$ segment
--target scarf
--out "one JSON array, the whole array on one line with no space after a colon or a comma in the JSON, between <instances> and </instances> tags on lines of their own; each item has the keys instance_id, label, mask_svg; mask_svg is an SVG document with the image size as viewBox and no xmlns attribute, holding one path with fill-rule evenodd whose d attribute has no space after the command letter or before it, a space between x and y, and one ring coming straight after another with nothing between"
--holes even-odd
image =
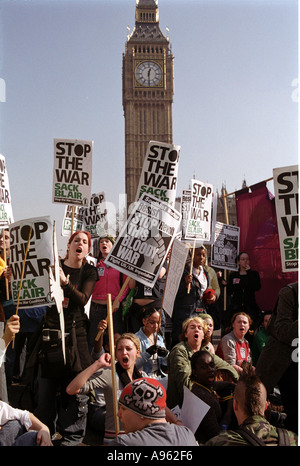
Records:
<instances>
[{"instance_id":1,"label":"scarf","mask_svg":"<svg viewBox=\"0 0 300 466\"><path fill-rule=\"evenodd\" d=\"M118 361L116 364L116 371L121 382L123 386L124 387L131 382L131 381L128 375L127 370L124 369ZM141 378L142 376L139 370L134 365L133 376L133 380L136 379Z\"/></svg>"}]
</instances>

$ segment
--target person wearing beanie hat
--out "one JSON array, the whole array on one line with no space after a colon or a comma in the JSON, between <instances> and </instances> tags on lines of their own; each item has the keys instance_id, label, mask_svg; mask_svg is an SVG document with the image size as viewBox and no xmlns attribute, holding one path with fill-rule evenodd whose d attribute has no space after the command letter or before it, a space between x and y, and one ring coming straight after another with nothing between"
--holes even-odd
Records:
<instances>
[{"instance_id":1,"label":"person wearing beanie hat","mask_svg":"<svg viewBox=\"0 0 300 466\"><path fill-rule=\"evenodd\" d=\"M112 235L106 234L105 235L101 235L100 238L100 242L102 238L103 239L107 239L108 240L113 244L115 243L115 239Z\"/></svg>"},{"instance_id":2,"label":"person wearing beanie hat","mask_svg":"<svg viewBox=\"0 0 300 466\"><path fill-rule=\"evenodd\" d=\"M97 327L99 322L107 318L107 295L110 294L112 302L113 303L120 291L127 277L116 269L105 264L105 260L112 248L115 241L114 237L108 234L102 234L99 239L99 251L96 268L97 268L99 280L96 285L93 292L90 313L89 347L92 351L95 342L95 338L98 333ZM134 287L134 280L130 280L113 310L113 314L114 334L118 334L120 335L126 331L122 316L122 309L119 304L125 299L131 287Z\"/></svg>"},{"instance_id":3,"label":"person wearing beanie hat","mask_svg":"<svg viewBox=\"0 0 300 466\"><path fill-rule=\"evenodd\" d=\"M164 387L155 379L144 377L145 378L137 379L127 385L123 390L119 400L119 404L139 414L144 418L155 419L164 419L166 415L166 393Z\"/></svg>"},{"instance_id":4,"label":"person wearing beanie hat","mask_svg":"<svg viewBox=\"0 0 300 466\"><path fill-rule=\"evenodd\" d=\"M125 386L119 399L119 407L118 415L125 430L125 434L120 435L110 443L110 446L138 446L142 445L153 446L198 446L194 435L190 429L185 426L173 423L169 423L166 419L166 392L163 386L155 379L147 377L136 379Z\"/></svg>"}]
</instances>

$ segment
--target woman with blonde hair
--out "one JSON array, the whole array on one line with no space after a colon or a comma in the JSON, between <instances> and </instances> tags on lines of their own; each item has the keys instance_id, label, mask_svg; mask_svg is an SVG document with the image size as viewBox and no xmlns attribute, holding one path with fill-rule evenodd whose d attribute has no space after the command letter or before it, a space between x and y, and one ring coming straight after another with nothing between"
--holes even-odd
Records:
<instances>
[{"instance_id":1,"label":"woman with blonde hair","mask_svg":"<svg viewBox=\"0 0 300 466\"><path fill-rule=\"evenodd\" d=\"M193 354L206 346L207 342L207 323L200 317L196 316L186 319L183 323L182 328L181 341L171 349L168 359L168 377L167 400L167 406L171 409L177 405L181 407L183 402L184 386L191 389L192 385L191 378L191 358ZM238 375L234 368L217 356L212 354L216 366L216 370L223 370L229 373L234 382L238 379Z\"/></svg>"},{"instance_id":2,"label":"woman with blonde hair","mask_svg":"<svg viewBox=\"0 0 300 466\"><path fill-rule=\"evenodd\" d=\"M108 446L111 440L116 437L115 424L114 420L113 387L111 365L111 354L105 353L85 370L80 373L71 381L66 390L69 395L80 394L89 394L93 390L99 388L103 390L106 406L105 432L104 437L104 444ZM124 387L131 381L146 375L145 373L139 371L136 367L136 361L140 354L140 342L137 336L131 333L123 333L117 340L115 345L116 367L116 376L117 394L118 398ZM120 426L120 433L123 433L122 426Z\"/></svg>"},{"instance_id":3,"label":"woman with blonde hair","mask_svg":"<svg viewBox=\"0 0 300 466\"><path fill-rule=\"evenodd\" d=\"M202 314L201 316L205 321L207 325L206 344L206 348L209 352L214 353L215 353L215 349L212 340L214 328L214 321L211 315L207 314Z\"/></svg>"}]
</instances>

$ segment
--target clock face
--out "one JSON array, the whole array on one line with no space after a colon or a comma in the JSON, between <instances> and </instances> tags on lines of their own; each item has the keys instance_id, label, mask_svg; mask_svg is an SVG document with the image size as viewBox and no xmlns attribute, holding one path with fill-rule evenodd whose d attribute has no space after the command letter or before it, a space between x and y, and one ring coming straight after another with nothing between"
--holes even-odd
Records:
<instances>
[{"instance_id":1,"label":"clock face","mask_svg":"<svg viewBox=\"0 0 300 466\"><path fill-rule=\"evenodd\" d=\"M136 78L138 82L144 86L152 87L158 85L162 79L162 70L158 64L154 62L148 61L144 61L137 66L136 71Z\"/></svg>"}]
</instances>

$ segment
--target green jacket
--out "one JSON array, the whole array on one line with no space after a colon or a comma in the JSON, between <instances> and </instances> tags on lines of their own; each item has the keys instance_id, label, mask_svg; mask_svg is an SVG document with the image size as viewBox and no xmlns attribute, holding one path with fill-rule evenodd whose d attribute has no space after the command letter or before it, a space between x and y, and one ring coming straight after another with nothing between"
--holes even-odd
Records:
<instances>
[{"instance_id":1,"label":"green jacket","mask_svg":"<svg viewBox=\"0 0 300 466\"><path fill-rule=\"evenodd\" d=\"M170 352L168 358L168 376L167 399L167 406L171 409L177 406L181 407L183 402L183 391L185 386L190 390L192 386L192 381L190 380L191 372L191 358L194 352L191 348L187 341L182 341L173 347ZM238 374L234 368L222 359L214 354L210 353L214 360L217 370L225 370L230 373L234 381L238 381Z\"/></svg>"},{"instance_id":2,"label":"green jacket","mask_svg":"<svg viewBox=\"0 0 300 466\"><path fill-rule=\"evenodd\" d=\"M270 335L266 332L265 328L262 328L255 334L251 348L252 358L252 362L253 366L256 366L259 357L262 350L265 346L268 340Z\"/></svg>"},{"instance_id":3,"label":"green jacket","mask_svg":"<svg viewBox=\"0 0 300 466\"><path fill-rule=\"evenodd\" d=\"M271 425L264 417L258 415L247 417L247 419L240 425L246 427L262 440L265 442L266 446L278 446L278 434L275 426ZM248 442L238 433L234 430L228 430L227 432L223 432L207 441L204 445L207 446L250 446ZM291 431L287 431L290 442L290 446L297 446L297 435Z\"/></svg>"}]
</instances>

